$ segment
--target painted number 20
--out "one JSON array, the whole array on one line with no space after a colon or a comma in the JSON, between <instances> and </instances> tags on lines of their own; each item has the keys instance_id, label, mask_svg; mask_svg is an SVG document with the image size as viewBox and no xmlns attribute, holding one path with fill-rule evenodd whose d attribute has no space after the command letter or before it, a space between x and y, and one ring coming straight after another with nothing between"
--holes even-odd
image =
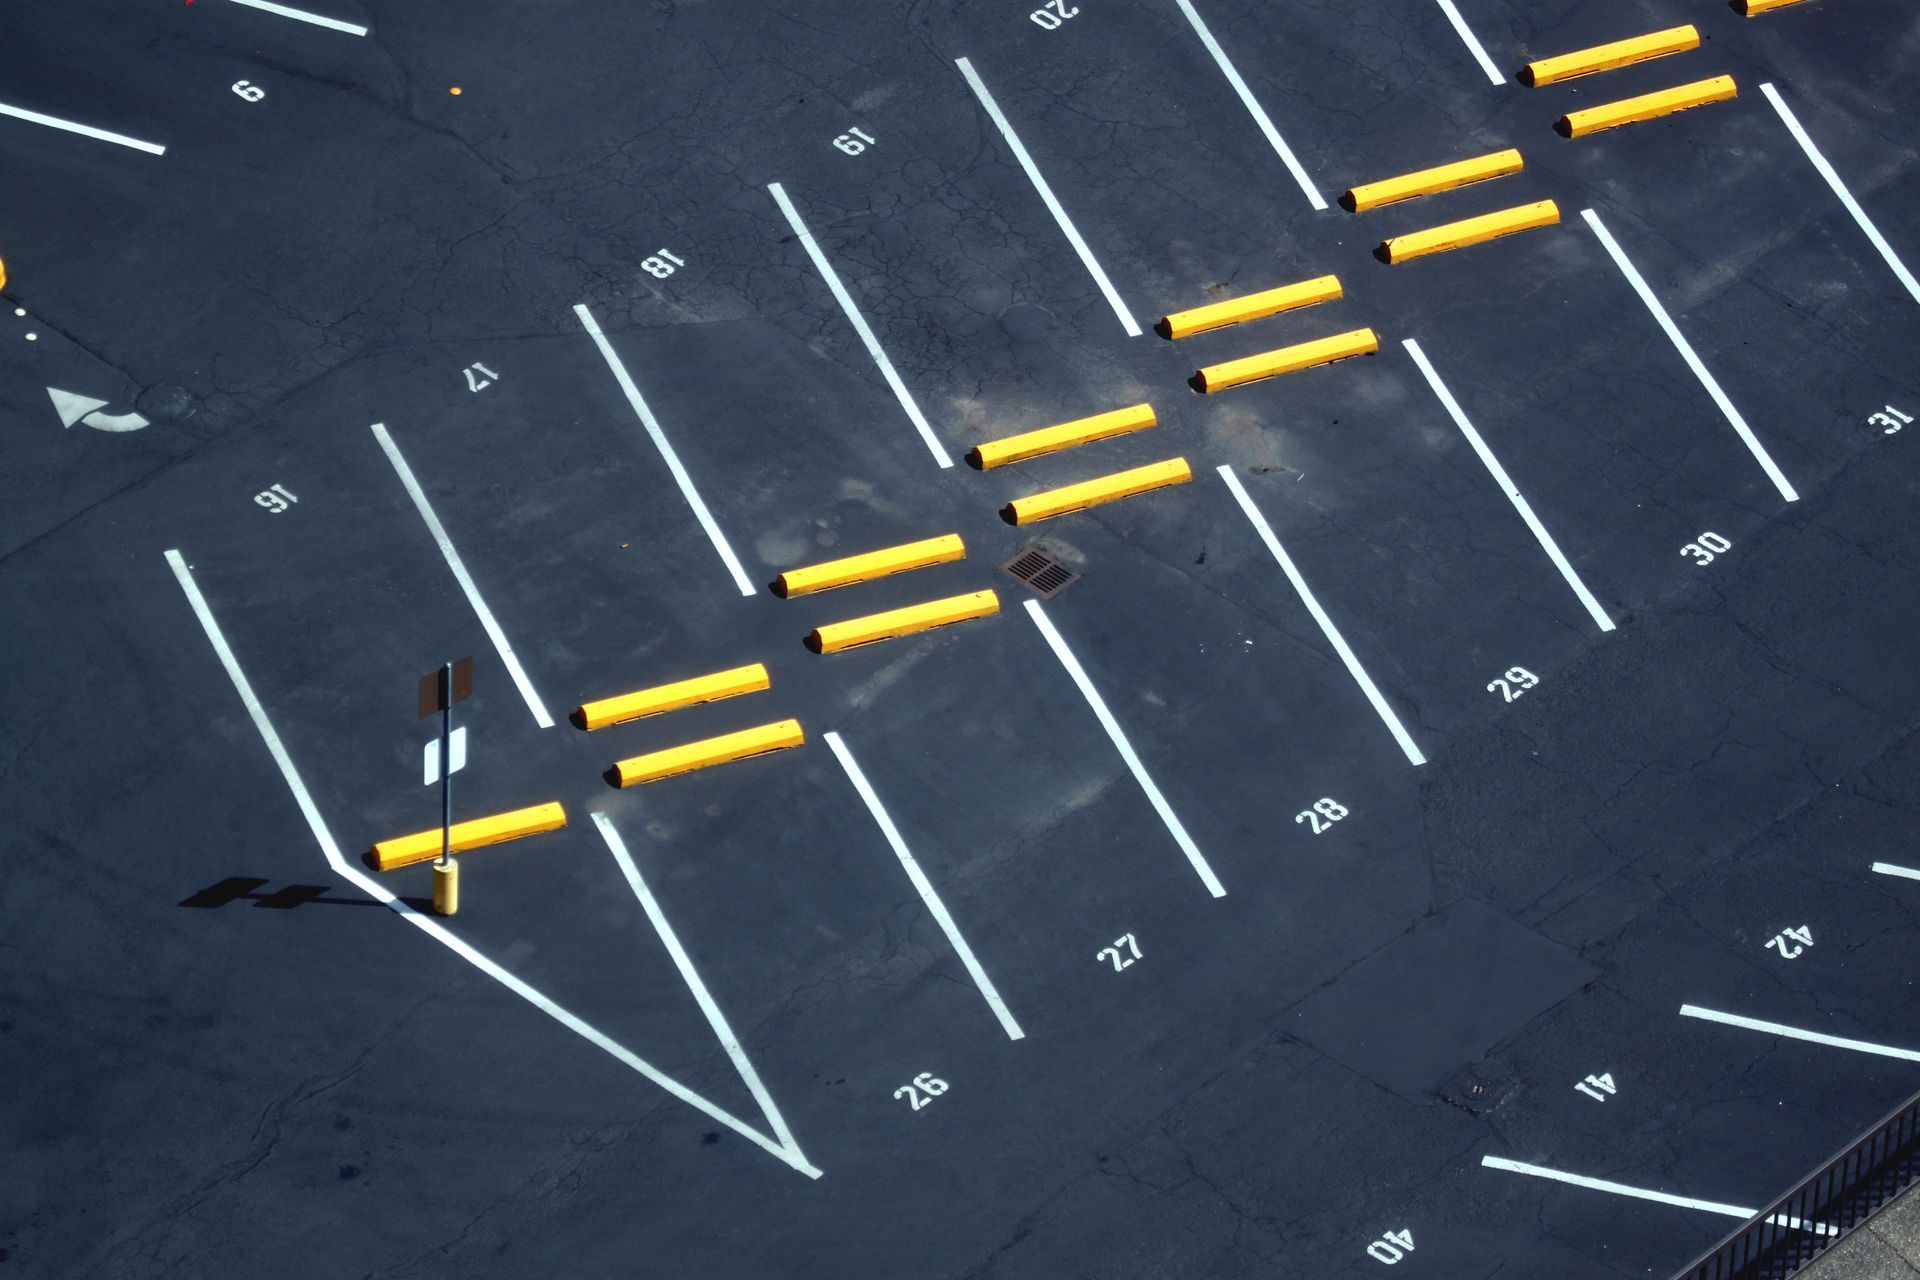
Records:
<instances>
[{"instance_id":1,"label":"painted number 20","mask_svg":"<svg viewBox=\"0 0 1920 1280\"><path fill-rule=\"evenodd\" d=\"M1486 686L1488 692L1500 692L1505 702L1511 703L1540 682L1538 676L1524 668L1516 666Z\"/></svg>"},{"instance_id":2,"label":"painted number 20","mask_svg":"<svg viewBox=\"0 0 1920 1280\"><path fill-rule=\"evenodd\" d=\"M1332 824L1348 817L1349 809L1332 798L1322 798L1314 803L1311 808L1296 814L1296 824L1305 823L1310 825L1312 833L1316 835L1323 833Z\"/></svg>"},{"instance_id":3,"label":"painted number 20","mask_svg":"<svg viewBox=\"0 0 1920 1280\"><path fill-rule=\"evenodd\" d=\"M1045 29L1052 30L1058 29L1065 20L1075 17L1080 11L1077 6L1069 7L1064 0L1047 0L1046 4L1029 14L1031 21Z\"/></svg>"},{"instance_id":4,"label":"painted number 20","mask_svg":"<svg viewBox=\"0 0 1920 1280\"><path fill-rule=\"evenodd\" d=\"M1705 566L1713 562L1717 556L1731 549L1731 542L1723 536L1710 531L1701 533L1696 540L1685 545L1681 550L1681 554L1691 556L1697 566Z\"/></svg>"},{"instance_id":5,"label":"painted number 20","mask_svg":"<svg viewBox=\"0 0 1920 1280\"><path fill-rule=\"evenodd\" d=\"M948 1091L949 1085L943 1080L924 1072L916 1076L910 1084L904 1085L894 1091L893 1098L904 1098L909 1100L914 1111L920 1110L932 1100Z\"/></svg>"}]
</instances>

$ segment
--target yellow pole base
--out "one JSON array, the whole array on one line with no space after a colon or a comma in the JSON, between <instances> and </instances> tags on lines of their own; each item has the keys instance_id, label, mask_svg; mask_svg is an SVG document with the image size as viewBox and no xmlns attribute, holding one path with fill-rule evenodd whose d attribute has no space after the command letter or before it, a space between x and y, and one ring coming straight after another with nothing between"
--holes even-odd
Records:
<instances>
[{"instance_id":1,"label":"yellow pole base","mask_svg":"<svg viewBox=\"0 0 1920 1280\"><path fill-rule=\"evenodd\" d=\"M445 866L436 863L433 867L433 910L436 915L450 917L457 913L459 902L459 863L450 860Z\"/></svg>"}]
</instances>

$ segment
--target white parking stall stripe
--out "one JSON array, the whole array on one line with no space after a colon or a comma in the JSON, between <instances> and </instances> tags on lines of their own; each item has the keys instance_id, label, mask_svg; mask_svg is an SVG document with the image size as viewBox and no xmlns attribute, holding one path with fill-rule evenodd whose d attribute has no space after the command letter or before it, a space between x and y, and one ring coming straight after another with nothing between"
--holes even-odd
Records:
<instances>
[{"instance_id":1,"label":"white parking stall stripe","mask_svg":"<svg viewBox=\"0 0 1920 1280\"><path fill-rule=\"evenodd\" d=\"M395 470L451 570L540 728L552 727L553 721L488 605L481 596L463 561L384 424L372 424L372 431Z\"/></svg>"},{"instance_id":2,"label":"white parking stall stripe","mask_svg":"<svg viewBox=\"0 0 1920 1280\"><path fill-rule=\"evenodd\" d=\"M800 242L865 346L896 398L941 468L953 467L953 460L937 437L908 389L796 208L779 183L771 183L768 188Z\"/></svg>"},{"instance_id":3,"label":"white parking stall stripe","mask_svg":"<svg viewBox=\"0 0 1920 1280\"><path fill-rule=\"evenodd\" d=\"M1871 868L1874 872L1891 876L1916 880L1920 880L1920 870L1899 865L1881 862L1875 862Z\"/></svg>"},{"instance_id":4,"label":"white parking stall stripe","mask_svg":"<svg viewBox=\"0 0 1920 1280\"><path fill-rule=\"evenodd\" d=\"M1264 516L1254 503L1230 465L1217 468L1245 514L1349 672L1398 743L1411 764L1419 766L1426 764L1425 758L1326 612L1322 608Z\"/></svg>"},{"instance_id":5,"label":"white parking stall stripe","mask_svg":"<svg viewBox=\"0 0 1920 1280\"><path fill-rule=\"evenodd\" d=\"M1523 519L1553 563L1602 632L1614 631L1615 624L1590 592L1498 460L1468 419L1415 340L1407 339L1403 343L1446 410Z\"/></svg>"},{"instance_id":6,"label":"white parking stall stripe","mask_svg":"<svg viewBox=\"0 0 1920 1280\"><path fill-rule=\"evenodd\" d=\"M1451 24L1493 85L1502 85L1506 83L1504 76L1493 62L1480 42L1470 28L1452 0L1437 0L1440 6Z\"/></svg>"},{"instance_id":7,"label":"white parking stall stripe","mask_svg":"<svg viewBox=\"0 0 1920 1280\"><path fill-rule=\"evenodd\" d=\"M0 114L56 129L140 150L157 156L165 154L167 148L163 145L146 142L132 137L92 127L16 106L0 103Z\"/></svg>"},{"instance_id":8,"label":"white parking stall stripe","mask_svg":"<svg viewBox=\"0 0 1920 1280\"><path fill-rule=\"evenodd\" d=\"M1690 1005L1683 1005L1679 1011L1681 1015L1743 1029L1753 1030L1831 1047L1920 1063L1920 1052L1864 1041L1846 1038Z\"/></svg>"},{"instance_id":9,"label":"white parking stall stripe","mask_svg":"<svg viewBox=\"0 0 1920 1280\"><path fill-rule=\"evenodd\" d=\"M1267 113L1255 97L1189 0L1175 0L1232 87L1315 210L1324 210L1328 207L1295 155L1276 129Z\"/></svg>"},{"instance_id":10,"label":"white parking stall stripe","mask_svg":"<svg viewBox=\"0 0 1920 1280\"><path fill-rule=\"evenodd\" d=\"M1617 1195L1744 1219L1752 1219L1760 1210L1655 1191L1489 1155L1482 1158L1482 1167L1517 1173ZM1840 1234L1838 1228L1782 1215L1775 1215L1768 1220L1778 1225L1829 1236Z\"/></svg>"},{"instance_id":11,"label":"white parking stall stripe","mask_svg":"<svg viewBox=\"0 0 1920 1280\"><path fill-rule=\"evenodd\" d=\"M1807 156L1905 288L1916 302L1920 302L1920 283L1903 263L1847 188L1831 165L1819 151L1773 84L1769 82L1761 84L1761 89Z\"/></svg>"},{"instance_id":12,"label":"white parking stall stripe","mask_svg":"<svg viewBox=\"0 0 1920 1280\"><path fill-rule=\"evenodd\" d=\"M1010 1039L1017 1041L1024 1038L1024 1032L1008 1008L921 868L859 766L837 732L827 732L824 738L874 819L928 910L945 934L991 1010Z\"/></svg>"},{"instance_id":13,"label":"white parking stall stripe","mask_svg":"<svg viewBox=\"0 0 1920 1280\"><path fill-rule=\"evenodd\" d=\"M330 18L264 0L231 0L236 4L329 29L363 37L369 33L367 27Z\"/></svg>"},{"instance_id":14,"label":"white parking stall stripe","mask_svg":"<svg viewBox=\"0 0 1920 1280\"><path fill-rule=\"evenodd\" d=\"M966 57L960 57L956 64L1012 151L1038 193L1119 319L1129 336L1140 336L1142 331L1040 172L982 80Z\"/></svg>"},{"instance_id":15,"label":"white parking stall stripe","mask_svg":"<svg viewBox=\"0 0 1920 1280\"><path fill-rule=\"evenodd\" d=\"M1582 216L1675 347L1786 501L1798 501L1797 493L1703 363L1594 210L1584 209Z\"/></svg>"}]
</instances>

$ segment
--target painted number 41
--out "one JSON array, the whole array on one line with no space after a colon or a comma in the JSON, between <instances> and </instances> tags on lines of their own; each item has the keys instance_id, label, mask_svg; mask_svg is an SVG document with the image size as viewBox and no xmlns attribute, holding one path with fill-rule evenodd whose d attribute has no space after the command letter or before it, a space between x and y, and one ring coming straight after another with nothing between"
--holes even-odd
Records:
<instances>
[{"instance_id":1,"label":"painted number 41","mask_svg":"<svg viewBox=\"0 0 1920 1280\"><path fill-rule=\"evenodd\" d=\"M1416 1248L1410 1230L1387 1231L1380 1239L1369 1244L1366 1251L1369 1256L1385 1265L1395 1265Z\"/></svg>"}]
</instances>

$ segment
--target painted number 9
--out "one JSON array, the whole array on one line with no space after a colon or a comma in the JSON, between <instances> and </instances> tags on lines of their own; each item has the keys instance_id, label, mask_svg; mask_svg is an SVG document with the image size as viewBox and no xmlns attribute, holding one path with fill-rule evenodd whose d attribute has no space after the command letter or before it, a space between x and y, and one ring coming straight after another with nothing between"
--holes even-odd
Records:
<instances>
[{"instance_id":1,"label":"painted number 9","mask_svg":"<svg viewBox=\"0 0 1920 1280\"><path fill-rule=\"evenodd\" d=\"M247 102L259 102L266 96L264 90L242 79L231 86L232 92Z\"/></svg>"},{"instance_id":2,"label":"painted number 9","mask_svg":"<svg viewBox=\"0 0 1920 1280\"><path fill-rule=\"evenodd\" d=\"M1059 28L1065 20L1075 17L1080 11L1078 7L1068 7L1063 0L1047 0L1046 4L1028 15L1031 21L1047 30L1054 30Z\"/></svg>"}]
</instances>

